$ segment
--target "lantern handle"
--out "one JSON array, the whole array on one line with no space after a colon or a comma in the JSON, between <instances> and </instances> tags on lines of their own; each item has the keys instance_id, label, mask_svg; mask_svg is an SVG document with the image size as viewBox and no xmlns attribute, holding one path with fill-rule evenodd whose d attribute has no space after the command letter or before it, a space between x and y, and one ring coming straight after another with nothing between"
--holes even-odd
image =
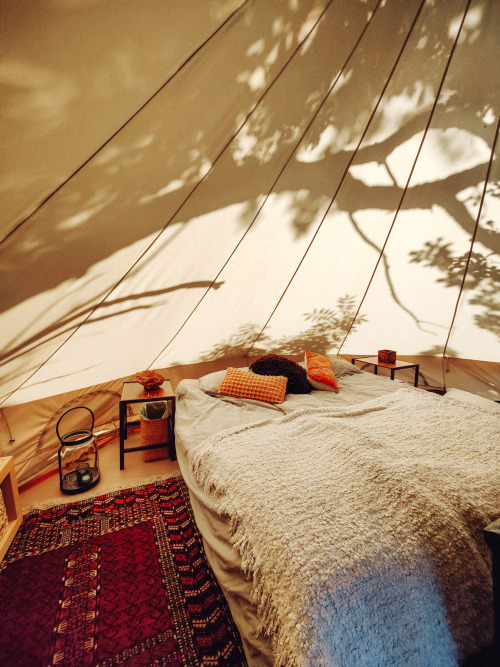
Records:
<instances>
[{"instance_id":1,"label":"lantern handle","mask_svg":"<svg viewBox=\"0 0 500 667\"><path fill-rule=\"evenodd\" d=\"M56 426L56 433L58 438L61 442L62 444L62 439L59 433L59 425L64 416L65 416L70 412L74 410L81 409L88 410L90 413L92 417L92 422L90 430L91 433L93 431L94 423L94 414L90 409L85 406L76 406L78 407L71 408L64 413L59 419Z\"/></svg>"}]
</instances>

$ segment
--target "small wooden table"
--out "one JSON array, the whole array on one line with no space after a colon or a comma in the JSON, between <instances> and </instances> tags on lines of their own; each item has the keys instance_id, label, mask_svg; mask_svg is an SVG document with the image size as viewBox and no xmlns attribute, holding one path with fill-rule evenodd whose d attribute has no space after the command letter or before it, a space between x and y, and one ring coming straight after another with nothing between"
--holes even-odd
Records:
<instances>
[{"instance_id":1,"label":"small wooden table","mask_svg":"<svg viewBox=\"0 0 500 667\"><path fill-rule=\"evenodd\" d=\"M374 365L374 374L377 375L379 367L389 369L390 371L390 376L391 380L394 380L395 372L399 370L415 368L414 386L418 387L419 368L419 364L415 364L399 360L396 359L395 363L389 364L391 363L381 362L378 360L378 356L371 356L366 357L358 357L350 359L353 365L357 361L361 362L366 365Z\"/></svg>"},{"instance_id":2,"label":"small wooden table","mask_svg":"<svg viewBox=\"0 0 500 667\"><path fill-rule=\"evenodd\" d=\"M2 528L0 532L0 561L3 558L17 531L23 520L14 464L14 459L11 455L4 457L0 457L0 494L3 498L3 502L5 507L7 523Z\"/></svg>"},{"instance_id":3,"label":"small wooden table","mask_svg":"<svg viewBox=\"0 0 500 667\"><path fill-rule=\"evenodd\" d=\"M492 569L493 597L494 625L494 633L492 649L493 649L493 656L496 660L491 662L491 666L500 664L500 519L490 524L483 530L483 534L485 541L491 551Z\"/></svg>"},{"instance_id":4,"label":"small wooden table","mask_svg":"<svg viewBox=\"0 0 500 667\"><path fill-rule=\"evenodd\" d=\"M124 470L124 457L125 453L150 449L161 447L167 444L171 460L176 460L175 439L175 420L176 398L173 389L168 378L158 389L147 392L142 385L137 382L132 381L123 383L123 388L119 406L120 457L120 470ZM168 424L168 443L153 445L125 448L124 444L127 437L127 404L138 403L156 402L157 401L163 401L167 402L169 411Z\"/></svg>"}]
</instances>

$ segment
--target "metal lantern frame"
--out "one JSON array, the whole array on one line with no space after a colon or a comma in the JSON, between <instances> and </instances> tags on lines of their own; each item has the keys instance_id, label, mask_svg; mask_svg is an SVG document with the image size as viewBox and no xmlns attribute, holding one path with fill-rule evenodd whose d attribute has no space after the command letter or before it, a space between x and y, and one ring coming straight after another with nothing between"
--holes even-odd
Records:
<instances>
[{"instance_id":1,"label":"metal lantern frame","mask_svg":"<svg viewBox=\"0 0 500 667\"><path fill-rule=\"evenodd\" d=\"M68 409L59 419L56 426L56 430L57 436L61 443L58 449L58 455L60 490L64 493L71 494L80 493L88 490L95 486L100 478L97 441L93 432L94 422L94 413L84 405ZM62 456L64 448L79 447L87 444L94 447L94 462L93 466L76 467L73 471L67 473L63 476ZM70 412L79 409L87 410L90 413L92 420L90 429L77 429L69 432L61 436L59 432L59 425L63 418Z\"/></svg>"}]
</instances>

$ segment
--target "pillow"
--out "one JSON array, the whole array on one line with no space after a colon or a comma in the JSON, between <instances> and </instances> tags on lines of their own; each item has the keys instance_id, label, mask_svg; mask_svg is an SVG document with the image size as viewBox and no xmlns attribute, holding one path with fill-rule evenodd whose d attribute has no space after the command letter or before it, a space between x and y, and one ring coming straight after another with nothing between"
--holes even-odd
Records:
<instances>
[{"instance_id":1,"label":"pillow","mask_svg":"<svg viewBox=\"0 0 500 667\"><path fill-rule=\"evenodd\" d=\"M330 359L332 366L333 371L336 377L345 376L363 372L361 369L351 363L339 358Z\"/></svg>"},{"instance_id":2,"label":"pillow","mask_svg":"<svg viewBox=\"0 0 500 667\"><path fill-rule=\"evenodd\" d=\"M220 386L225 377L227 371L224 368L223 370L210 373L199 378L200 387L205 393L210 394L217 394ZM248 368L241 368L241 371L248 372Z\"/></svg>"},{"instance_id":3,"label":"pillow","mask_svg":"<svg viewBox=\"0 0 500 667\"><path fill-rule=\"evenodd\" d=\"M308 381L314 389L333 391L337 392L339 390L335 374L332 367L332 364L328 358L322 355L305 350L305 359L307 366L307 373Z\"/></svg>"},{"instance_id":4,"label":"pillow","mask_svg":"<svg viewBox=\"0 0 500 667\"><path fill-rule=\"evenodd\" d=\"M290 360L283 356L275 354L268 354L258 359L250 365L250 370L254 373L266 376L283 376L288 379L287 388L287 393L298 394L305 394L311 392L311 386L307 379L307 372L294 361Z\"/></svg>"},{"instance_id":5,"label":"pillow","mask_svg":"<svg viewBox=\"0 0 500 667\"><path fill-rule=\"evenodd\" d=\"M446 390L445 397L461 401L481 407L492 412L500 412L500 405L493 400L471 393L467 391L453 388Z\"/></svg>"},{"instance_id":6,"label":"pillow","mask_svg":"<svg viewBox=\"0 0 500 667\"><path fill-rule=\"evenodd\" d=\"M364 372L358 367L340 358L333 358L327 357L331 363L333 371L337 379L343 376L347 376L355 374L360 374ZM303 368L307 370L307 363L303 362L299 362L299 365Z\"/></svg>"},{"instance_id":7,"label":"pillow","mask_svg":"<svg viewBox=\"0 0 500 667\"><path fill-rule=\"evenodd\" d=\"M253 399L274 404L282 403L285 399L287 384L287 378L283 376L263 376L251 372L229 367L227 370L225 377L218 390L218 393L234 397Z\"/></svg>"}]
</instances>

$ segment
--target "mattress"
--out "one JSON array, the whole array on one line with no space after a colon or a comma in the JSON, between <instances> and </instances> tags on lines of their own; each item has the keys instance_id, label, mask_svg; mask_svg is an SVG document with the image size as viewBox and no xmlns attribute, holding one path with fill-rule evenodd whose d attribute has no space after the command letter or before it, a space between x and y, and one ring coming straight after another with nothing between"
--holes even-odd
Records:
<instances>
[{"instance_id":1,"label":"mattress","mask_svg":"<svg viewBox=\"0 0 500 667\"><path fill-rule=\"evenodd\" d=\"M222 588L241 636L247 660L251 666L274 665L274 657L271 638L258 631L259 622L252 594L252 582L242 571L240 554L231 546L231 533L227 516L221 516L214 506L214 497L202 490L194 477L187 456L211 435L245 424L251 424L309 408L356 405L398 391L404 383L362 372L338 377L339 392L313 391L309 394L287 394L283 404L273 405L247 399L239 399L207 393L203 388L211 385L210 381L204 383L202 379L182 380L177 387L177 405L175 426L177 455L180 468L189 490L195 519L203 538L207 558Z\"/></svg>"}]
</instances>

